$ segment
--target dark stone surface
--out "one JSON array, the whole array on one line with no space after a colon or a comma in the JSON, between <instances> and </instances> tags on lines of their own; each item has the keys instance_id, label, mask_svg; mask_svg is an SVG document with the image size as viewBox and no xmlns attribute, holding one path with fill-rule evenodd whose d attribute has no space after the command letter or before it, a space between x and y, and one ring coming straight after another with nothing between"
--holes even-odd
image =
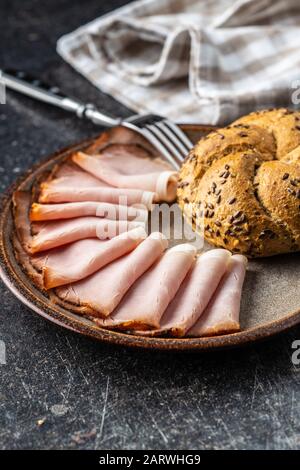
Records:
<instances>
[{"instance_id":1,"label":"dark stone surface","mask_svg":"<svg viewBox=\"0 0 300 470\"><path fill-rule=\"evenodd\" d=\"M272 448L281 449L300 448L300 366L293 366L291 359L291 341L300 338L300 328L253 347L211 354L176 354L135 351L96 343L50 324L27 309L1 284L0 338L6 342L8 364L0 366L0 447L4 448L171 449L220 449ZM107 111L123 114L127 111L109 97L102 95L77 74L56 55L55 42L61 35L126 2L119 0L87 0L83 2L71 0L56 0L49 2L14 0L0 0L0 40L1 66L22 68L52 80L67 92L97 103ZM8 186L18 174L35 162L61 147L96 133L97 129L66 114L8 93L6 105L0 106L0 140L1 144L0 165L1 190Z\"/></svg>"}]
</instances>

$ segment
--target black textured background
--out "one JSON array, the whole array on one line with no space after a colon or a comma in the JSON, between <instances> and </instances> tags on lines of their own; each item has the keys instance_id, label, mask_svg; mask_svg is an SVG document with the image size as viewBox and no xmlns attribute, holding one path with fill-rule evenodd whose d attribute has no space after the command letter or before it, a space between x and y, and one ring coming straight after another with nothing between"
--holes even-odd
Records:
<instances>
[{"instance_id":1,"label":"black textured background","mask_svg":"<svg viewBox=\"0 0 300 470\"><path fill-rule=\"evenodd\" d=\"M0 338L7 343L7 365L0 365L0 448L175 449L274 449L300 448L300 366L293 366L291 359L293 340L300 338L300 327L265 343L242 349L210 354L175 354L135 351L96 343L50 324L27 309L1 283ZM127 111L111 98L98 92L58 57L55 51L56 40L63 34L96 17L125 3L121 0L54 0L42 2L38 0L0 0L0 67L16 67L30 71L59 85L68 93L96 103L106 111L126 115ZM61 147L96 133L97 129L62 112L49 108L8 92L7 105L0 105L0 187L2 192L25 168Z\"/></svg>"}]
</instances>

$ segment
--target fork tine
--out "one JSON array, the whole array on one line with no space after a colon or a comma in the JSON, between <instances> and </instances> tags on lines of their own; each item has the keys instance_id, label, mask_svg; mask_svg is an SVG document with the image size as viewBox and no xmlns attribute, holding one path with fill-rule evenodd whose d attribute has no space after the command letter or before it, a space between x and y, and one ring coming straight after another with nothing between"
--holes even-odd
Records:
<instances>
[{"instance_id":1,"label":"fork tine","mask_svg":"<svg viewBox=\"0 0 300 470\"><path fill-rule=\"evenodd\" d=\"M181 161L183 161L187 155L189 151L189 150L182 142L166 124L164 121L159 122L155 123L155 126L159 128L173 144L177 147L181 154Z\"/></svg>"},{"instance_id":2,"label":"fork tine","mask_svg":"<svg viewBox=\"0 0 300 470\"><path fill-rule=\"evenodd\" d=\"M155 135L166 148L170 151L174 158L177 162L179 165L182 161L182 156L180 152L170 139L168 139L165 135L156 125L157 124L153 124L151 125L147 125L146 128Z\"/></svg>"},{"instance_id":3,"label":"fork tine","mask_svg":"<svg viewBox=\"0 0 300 470\"><path fill-rule=\"evenodd\" d=\"M181 129L180 127L171 121L167 120L169 119L164 119L163 121L175 134L181 141L186 147L189 152L192 149L194 145L193 144L187 136Z\"/></svg>"},{"instance_id":4,"label":"fork tine","mask_svg":"<svg viewBox=\"0 0 300 470\"><path fill-rule=\"evenodd\" d=\"M148 128L144 127L139 130L140 133L146 137L149 141L165 158L176 170L179 170L180 166L173 156L168 150L160 141Z\"/></svg>"},{"instance_id":5,"label":"fork tine","mask_svg":"<svg viewBox=\"0 0 300 470\"><path fill-rule=\"evenodd\" d=\"M174 166L178 170L193 145L189 138L184 133L176 124L161 116L152 114L146 114L144 115L134 115L121 122L121 124L142 134L157 148L164 158Z\"/></svg>"}]
</instances>

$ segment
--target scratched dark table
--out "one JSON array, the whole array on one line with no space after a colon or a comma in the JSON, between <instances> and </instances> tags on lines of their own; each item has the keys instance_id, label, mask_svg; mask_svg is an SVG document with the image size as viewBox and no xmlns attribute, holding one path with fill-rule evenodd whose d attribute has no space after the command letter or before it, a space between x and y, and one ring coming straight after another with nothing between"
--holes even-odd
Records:
<instances>
[{"instance_id":1,"label":"scratched dark table","mask_svg":"<svg viewBox=\"0 0 300 470\"><path fill-rule=\"evenodd\" d=\"M6 365L0 365L0 448L5 449L167 449L300 449L300 367L292 364L292 342L300 337L299 327L266 342L242 349L209 354L178 354L131 350L94 342L49 323L26 308L1 283L0 340L5 341L7 353ZM67 93L98 104L105 111L126 116L129 112L110 97L100 93L60 59L55 50L56 41L63 34L125 3L124 0L87 0L83 2L71 0L53 0L47 3L36 0L0 0L0 67L17 67L34 73L64 89ZM99 132L92 124L84 123L61 111L49 108L8 92L6 105L0 105L0 185L2 191L21 173L35 162L62 147Z\"/></svg>"}]
</instances>

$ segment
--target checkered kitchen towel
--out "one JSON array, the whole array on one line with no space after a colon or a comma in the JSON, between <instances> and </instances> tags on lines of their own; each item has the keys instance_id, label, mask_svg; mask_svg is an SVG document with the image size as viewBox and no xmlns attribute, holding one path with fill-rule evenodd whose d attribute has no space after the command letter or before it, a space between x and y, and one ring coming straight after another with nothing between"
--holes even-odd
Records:
<instances>
[{"instance_id":1,"label":"checkered kitchen towel","mask_svg":"<svg viewBox=\"0 0 300 470\"><path fill-rule=\"evenodd\" d=\"M293 104L291 98L296 81L300 79L300 0L141 0L129 4L124 7L96 20L61 38L58 42L58 51L62 57L98 87L137 112L152 112L165 115L177 121L214 124L229 122L240 115L258 108Z\"/></svg>"}]
</instances>

